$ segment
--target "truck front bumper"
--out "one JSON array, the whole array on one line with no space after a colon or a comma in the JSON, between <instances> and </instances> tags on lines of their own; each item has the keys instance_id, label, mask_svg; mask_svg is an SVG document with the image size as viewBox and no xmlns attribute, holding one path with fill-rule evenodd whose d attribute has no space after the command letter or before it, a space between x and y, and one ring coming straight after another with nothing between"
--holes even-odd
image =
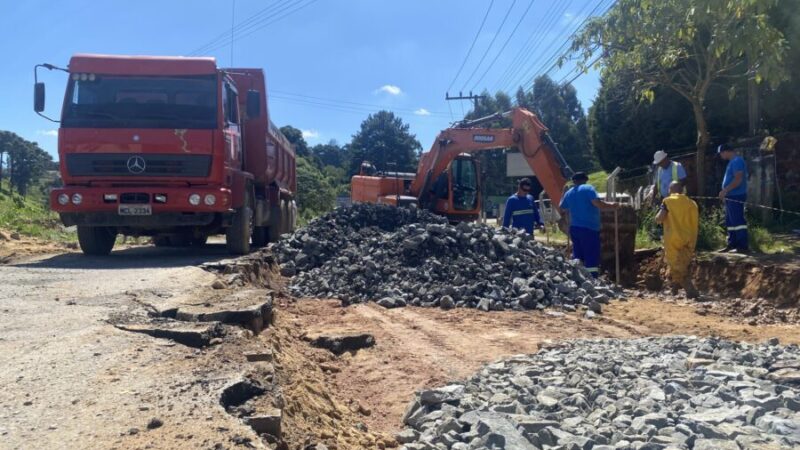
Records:
<instances>
[{"instance_id":1,"label":"truck front bumper","mask_svg":"<svg viewBox=\"0 0 800 450\"><path fill-rule=\"evenodd\" d=\"M50 204L52 209L59 213L65 225L108 226L151 228L175 226L199 226L211 224L215 217L231 211L232 196L229 189L220 187L81 187L68 186L61 188L53 189L50 194ZM119 215L119 205L148 205L151 213L147 215ZM190 202L191 195L199 196L199 203L195 205Z\"/></svg>"}]
</instances>

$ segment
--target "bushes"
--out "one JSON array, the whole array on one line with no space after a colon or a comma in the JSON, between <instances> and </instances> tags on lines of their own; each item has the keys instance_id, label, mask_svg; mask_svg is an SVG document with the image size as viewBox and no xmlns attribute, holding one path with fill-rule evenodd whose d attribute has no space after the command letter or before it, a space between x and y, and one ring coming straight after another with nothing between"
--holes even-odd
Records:
<instances>
[{"instance_id":1,"label":"bushes","mask_svg":"<svg viewBox=\"0 0 800 450\"><path fill-rule=\"evenodd\" d=\"M698 231L697 250L702 251L710 251L717 250L725 246L726 240L725 228L723 228L724 220L724 211L719 207L705 207L700 204L700 210Z\"/></svg>"}]
</instances>

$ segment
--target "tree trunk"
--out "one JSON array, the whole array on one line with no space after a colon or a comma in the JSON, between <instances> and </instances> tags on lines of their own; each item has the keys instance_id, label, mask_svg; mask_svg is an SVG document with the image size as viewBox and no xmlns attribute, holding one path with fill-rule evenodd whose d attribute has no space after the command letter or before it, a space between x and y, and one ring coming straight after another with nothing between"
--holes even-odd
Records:
<instances>
[{"instance_id":1,"label":"tree trunk","mask_svg":"<svg viewBox=\"0 0 800 450\"><path fill-rule=\"evenodd\" d=\"M703 110L702 104L693 102L692 104L696 125L697 132L696 151L696 172L697 190L696 195L701 196L705 195L705 158L706 150L710 140L708 133L707 122Z\"/></svg>"}]
</instances>

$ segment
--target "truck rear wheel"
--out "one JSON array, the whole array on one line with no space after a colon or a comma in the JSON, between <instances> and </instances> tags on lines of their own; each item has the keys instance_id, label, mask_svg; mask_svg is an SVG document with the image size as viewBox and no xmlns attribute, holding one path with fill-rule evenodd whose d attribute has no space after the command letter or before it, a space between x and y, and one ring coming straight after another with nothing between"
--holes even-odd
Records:
<instances>
[{"instance_id":1,"label":"truck rear wheel","mask_svg":"<svg viewBox=\"0 0 800 450\"><path fill-rule=\"evenodd\" d=\"M117 233L115 228L111 227L102 227L78 226L77 231L79 243L82 252L87 255L104 256L110 254L115 242Z\"/></svg>"},{"instance_id":2,"label":"truck rear wheel","mask_svg":"<svg viewBox=\"0 0 800 450\"><path fill-rule=\"evenodd\" d=\"M269 241L269 227L263 226L253 226L252 245L259 248L264 247Z\"/></svg>"},{"instance_id":3,"label":"truck rear wheel","mask_svg":"<svg viewBox=\"0 0 800 450\"><path fill-rule=\"evenodd\" d=\"M253 214L250 205L249 195L246 194L244 204L239 208L237 208L232 218L231 224L226 230L226 245L228 252L232 254L243 255L249 253Z\"/></svg>"},{"instance_id":4,"label":"truck rear wheel","mask_svg":"<svg viewBox=\"0 0 800 450\"><path fill-rule=\"evenodd\" d=\"M268 227L268 236L269 242L276 242L280 239L280 235L282 234L281 226L283 221L282 216L283 213L279 203L277 206L271 206L270 210L270 214Z\"/></svg>"}]
</instances>

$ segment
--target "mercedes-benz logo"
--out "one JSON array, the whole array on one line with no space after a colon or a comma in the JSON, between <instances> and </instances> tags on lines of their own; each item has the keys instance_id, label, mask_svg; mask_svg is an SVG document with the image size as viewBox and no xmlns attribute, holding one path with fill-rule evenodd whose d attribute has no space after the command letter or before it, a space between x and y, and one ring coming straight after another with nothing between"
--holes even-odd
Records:
<instances>
[{"instance_id":1,"label":"mercedes-benz logo","mask_svg":"<svg viewBox=\"0 0 800 450\"><path fill-rule=\"evenodd\" d=\"M130 173L136 174L140 174L144 172L146 167L146 163L143 157L137 156L131 156L127 161L126 166Z\"/></svg>"}]
</instances>

